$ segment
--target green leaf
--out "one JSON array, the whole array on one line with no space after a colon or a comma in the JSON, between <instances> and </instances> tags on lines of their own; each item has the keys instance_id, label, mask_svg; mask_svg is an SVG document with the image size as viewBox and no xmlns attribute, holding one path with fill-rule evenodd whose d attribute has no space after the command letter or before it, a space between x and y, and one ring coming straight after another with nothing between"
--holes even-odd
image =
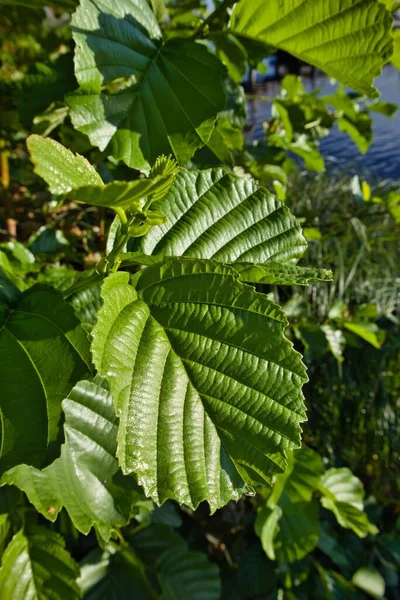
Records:
<instances>
[{"instance_id":1,"label":"green leaf","mask_svg":"<svg viewBox=\"0 0 400 600\"><path fill-rule=\"evenodd\" d=\"M365 592L374 598L383 598L385 591L385 581L381 574L377 570L372 567L360 567L352 577L352 583Z\"/></svg>"},{"instance_id":2,"label":"green leaf","mask_svg":"<svg viewBox=\"0 0 400 600\"><path fill-rule=\"evenodd\" d=\"M277 587L277 579L274 570L274 564L267 559L261 547L254 545L244 551L240 558L238 572L237 576L239 588L245 598L252 597L268 597L267 594L271 594Z\"/></svg>"},{"instance_id":3,"label":"green leaf","mask_svg":"<svg viewBox=\"0 0 400 600\"><path fill-rule=\"evenodd\" d=\"M140 526L131 533L128 537L128 541L135 552L147 566L152 567L163 553L173 547L179 547L187 549L187 545L184 539L175 531L165 524L155 523L151 523L150 525Z\"/></svg>"},{"instance_id":4,"label":"green leaf","mask_svg":"<svg viewBox=\"0 0 400 600\"><path fill-rule=\"evenodd\" d=\"M246 72L246 68L247 52L237 37L228 31L217 31L209 34L208 37L216 46L216 54L221 61L227 68L229 77L236 83L240 84Z\"/></svg>"},{"instance_id":5,"label":"green leaf","mask_svg":"<svg viewBox=\"0 0 400 600\"><path fill-rule=\"evenodd\" d=\"M117 422L111 397L100 380L95 382L82 381L77 384L62 404L65 415L65 423L64 428L65 442L61 448L61 456L42 472L26 465L19 465L2 476L1 484L15 485L26 493L30 501L42 515L54 522L63 506L66 508L76 528L86 535L93 526L107 543L114 528L121 527L129 521L133 502L141 497L131 478L122 478L115 456L116 450Z\"/></svg>"},{"instance_id":6,"label":"green leaf","mask_svg":"<svg viewBox=\"0 0 400 600\"><path fill-rule=\"evenodd\" d=\"M349 87L369 96L378 97L376 89L372 85L374 78L379 75L382 67L391 57L393 49L393 41L391 36L392 16L383 5L375 0L345 0L339 3L335 0L292 0L285 2L278 0L270 0L266 11L264 0L241 0L236 6L231 17L230 28L233 32L261 41L286 51L306 62L319 68Z\"/></svg>"},{"instance_id":7,"label":"green leaf","mask_svg":"<svg viewBox=\"0 0 400 600\"><path fill-rule=\"evenodd\" d=\"M75 75L81 87L80 92L68 96L67 101L71 108L71 117L75 127L88 135L91 143L131 166L147 173L159 154L173 154L180 165L187 163L197 149L206 144L211 134L217 114L224 108L225 100L222 84L225 68L203 45L188 41L174 40L163 43L158 23L146 0L124 1L117 0L101 1L82 0L72 20L73 35L76 44L75 57Z\"/></svg>"},{"instance_id":8,"label":"green leaf","mask_svg":"<svg viewBox=\"0 0 400 600\"><path fill-rule=\"evenodd\" d=\"M296 262L307 246L297 219L291 215L287 207L265 189L258 186L251 178L241 178L230 174L222 169L212 169L204 171L180 171L168 193L160 202L154 204L154 208L165 214L167 221L159 227L152 229L139 244L139 249L146 254L164 254L172 256L183 255L194 258L213 258L220 261L248 261L260 263L273 262Z\"/></svg>"},{"instance_id":9,"label":"green leaf","mask_svg":"<svg viewBox=\"0 0 400 600\"><path fill-rule=\"evenodd\" d=\"M149 582L143 565L137 557L127 548L120 551L110 548L103 552L99 549L94 550L84 560L81 566L81 574L78 582L86 600L131 600L135 598L139 600L153 600L157 598Z\"/></svg>"},{"instance_id":10,"label":"green leaf","mask_svg":"<svg viewBox=\"0 0 400 600\"><path fill-rule=\"evenodd\" d=\"M3 513L5 514L0 514L0 560L2 557L3 553L6 546L9 535L11 531L11 523L8 513Z\"/></svg>"},{"instance_id":11,"label":"green leaf","mask_svg":"<svg viewBox=\"0 0 400 600\"><path fill-rule=\"evenodd\" d=\"M208 561L206 555L200 552L190 552L182 546L176 546L163 552L156 562L155 567L160 583L163 595L163 600L212 600L219 600L221 592L221 586L218 567Z\"/></svg>"},{"instance_id":12,"label":"green leaf","mask_svg":"<svg viewBox=\"0 0 400 600\"><path fill-rule=\"evenodd\" d=\"M319 488L321 476L324 472L322 460L317 453L304 445L300 450L293 452L289 459L289 467L284 474L276 476L274 486L265 505L259 509L257 516L255 527L267 556L272 560L291 562L301 559L315 547L321 532L319 521L318 504L312 500L313 492Z\"/></svg>"},{"instance_id":13,"label":"green leaf","mask_svg":"<svg viewBox=\"0 0 400 600\"><path fill-rule=\"evenodd\" d=\"M372 126L372 118L364 111L360 111L353 120L344 116L337 120L340 131L347 133L357 146L361 153L366 153L371 145L373 137Z\"/></svg>"},{"instance_id":14,"label":"green leaf","mask_svg":"<svg viewBox=\"0 0 400 600\"><path fill-rule=\"evenodd\" d=\"M377 335L380 331L378 326L374 323L351 321L353 322L344 321L343 326L348 330L354 333L366 341L374 347L380 350L381 346L381 343Z\"/></svg>"},{"instance_id":15,"label":"green leaf","mask_svg":"<svg viewBox=\"0 0 400 600\"><path fill-rule=\"evenodd\" d=\"M313 550L317 544L321 531L319 516L319 508L316 501L292 503L284 493L278 506L282 512L281 517L277 524L277 529L274 541L274 553L277 560L281 562L287 562L291 563L301 559Z\"/></svg>"},{"instance_id":16,"label":"green leaf","mask_svg":"<svg viewBox=\"0 0 400 600\"><path fill-rule=\"evenodd\" d=\"M78 600L81 596L76 580L79 573L79 568L65 548L65 542L61 536L42 527L32 526L25 531L21 530L15 535L5 551L0 572L0 595L3 600Z\"/></svg>"},{"instance_id":17,"label":"green leaf","mask_svg":"<svg viewBox=\"0 0 400 600\"><path fill-rule=\"evenodd\" d=\"M6 470L19 463L25 463L40 467L44 460L50 461L59 448L59 437L61 433L61 402L68 394L75 383L89 372L91 363L87 338L72 308L55 290L38 284L22 293L15 303L8 305L0 300L0 377L2 384L1 415L2 429L0 470Z\"/></svg>"},{"instance_id":18,"label":"green leaf","mask_svg":"<svg viewBox=\"0 0 400 600\"><path fill-rule=\"evenodd\" d=\"M327 509L333 512L338 522L341 526L352 530L360 537L365 537L368 533L375 534L378 532L377 528L369 522L367 515L363 511L364 488L360 480L352 474L350 470L346 468L332 468L325 473L321 478L320 490L323 495L321 499L321 504Z\"/></svg>"},{"instance_id":19,"label":"green leaf","mask_svg":"<svg viewBox=\"0 0 400 600\"><path fill-rule=\"evenodd\" d=\"M398 105L391 102L377 101L372 104L367 105L369 111L377 112L386 116L389 118L393 117L397 113L398 109Z\"/></svg>"},{"instance_id":20,"label":"green leaf","mask_svg":"<svg viewBox=\"0 0 400 600\"><path fill-rule=\"evenodd\" d=\"M28 148L32 161L35 165L35 172L44 179L49 186L50 191L55 194L65 194L76 188L92 185L97 186L102 186L103 182L100 176L85 158L79 154L75 154L56 141L36 135L31 135L27 141Z\"/></svg>"},{"instance_id":21,"label":"green leaf","mask_svg":"<svg viewBox=\"0 0 400 600\"><path fill-rule=\"evenodd\" d=\"M239 273L241 281L254 283L267 284L290 285L307 285L312 282L319 281L331 281L333 277L332 271L323 269L300 267L296 265L276 263L258 264L247 262L235 262L230 265Z\"/></svg>"},{"instance_id":22,"label":"green leaf","mask_svg":"<svg viewBox=\"0 0 400 600\"><path fill-rule=\"evenodd\" d=\"M238 498L244 484L270 480L272 475L286 469L285 450L298 446L300 441L300 423L305 417L301 387L306 378L303 363L284 335L287 320L277 305L237 280L237 275L231 268L214 263L174 259L146 269L136 275L136 291L129 283L129 273L118 273L108 277L103 284L103 306L93 333L92 351L97 370L108 380L120 422L118 438L118 457L124 473L135 472L146 494L159 504L169 498L192 507L207 499L213 511L231 498Z\"/></svg>"},{"instance_id":23,"label":"green leaf","mask_svg":"<svg viewBox=\"0 0 400 600\"><path fill-rule=\"evenodd\" d=\"M49 225L44 225L28 239L28 246L30 250L34 255L43 254L56 254L64 251L70 245L61 230Z\"/></svg>"},{"instance_id":24,"label":"green leaf","mask_svg":"<svg viewBox=\"0 0 400 600\"><path fill-rule=\"evenodd\" d=\"M391 56L391 61L395 67L399 70L400 70L400 30L395 30L397 31L393 31L394 43L394 52L392 58Z\"/></svg>"},{"instance_id":25,"label":"green leaf","mask_svg":"<svg viewBox=\"0 0 400 600\"><path fill-rule=\"evenodd\" d=\"M178 171L177 164L171 159L163 156L158 158L150 173L149 178L143 178L128 182L120 181L114 181L99 188L98 185L81 187L69 193L69 197L73 200L103 207L142 210L141 199L147 199L146 205L149 207L151 203L161 198L167 193L173 182Z\"/></svg>"}]
</instances>

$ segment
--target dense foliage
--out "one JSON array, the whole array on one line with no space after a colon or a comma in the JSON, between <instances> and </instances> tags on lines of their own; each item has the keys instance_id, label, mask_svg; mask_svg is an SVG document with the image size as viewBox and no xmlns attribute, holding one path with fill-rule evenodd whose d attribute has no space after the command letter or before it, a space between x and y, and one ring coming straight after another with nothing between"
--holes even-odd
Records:
<instances>
[{"instance_id":1,"label":"dense foliage","mask_svg":"<svg viewBox=\"0 0 400 600\"><path fill-rule=\"evenodd\" d=\"M262 0L220 1L210 10L202 0L61 0L50 9L45 1L0 0L2 44L0 50L0 139L3 240L0 244L0 443L0 593L2 599L195 599L352 598L379 597L398 598L399 528L396 518L398 438L396 410L399 388L398 276L397 271L400 194L393 185L377 188L356 177L328 193L324 174L310 180L297 169L325 170L318 143L336 124L365 153L372 140L372 112L393 116L397 106L379 100L373 81L387 61L398 63L397 38L392 33L394 5L373 0L269 0L267 11ZM336 78L341 84L329 97L308 92L298 77L288 74L272 104L272 118L264 123L265 140L252 142L247 135L246 95L240 83L247 69L262 68L262 59L277 50L287 52ZM359 371L360 363L379 366L377 371Z\"/></svg>"}]
</instances>

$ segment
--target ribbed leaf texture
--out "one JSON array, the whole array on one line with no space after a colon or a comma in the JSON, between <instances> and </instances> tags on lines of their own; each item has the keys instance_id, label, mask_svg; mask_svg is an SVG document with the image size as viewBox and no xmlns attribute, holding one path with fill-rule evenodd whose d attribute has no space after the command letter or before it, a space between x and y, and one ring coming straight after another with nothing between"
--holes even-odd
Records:
<instances>
[{"instance_id":1,"label":"ribbed leaf texture","mask_svg":"<svg viewBox=\"0 0 400 600\"><path fill-rule=\"evenodd\" d=\"M189 598L192 600L219 600L221 592L221 586L218 567L208 561L206 555L200 552L189 552L185 547L179 546L175 546L174 548L167 550L161 554L157 561L155 566L160 583L163 595L163 600L186 600Z\"/></svg>"},{"instance_id":2,"label":"ribbed leaf texture","mask_svg":"<svg viewBox=\"0 0 400 600\"><path fill-rule=\"evenodd\" d=\"M267 6L264 0L240 0L234 9L230 24L230 29L249 38L253 38L285 51L319 68L335 79L364 94L375 97L379 94L372 85L374 78L379 75L383 65L390 59L393 51L393 40L391 34L392 16L381 2L373 0L269 0Z\"/></svg>"},{"instance_id":3,"label":"ribbed leaf texture","mask_svg":"<svg viewBox=\"0 0 400 600\"><path fill-rule=\"evenodd\" d=\"M262 263L270 261L277 262L296 262L306 249L306 243L297 220L284 205L265 189L258 186L254 180L231 175L222 169L212 169L203 171L180 171L168 193L160 202L154 203L153 207L167 216L167 222L149 231L140 243L140 250L147 254L166 254L172 256L184 255L195 258L213 258L220 261L244 261Z\"/></svg>"},{"instance_id":4,"label":"ribbed leaf texture","mask_svg":"<svg viewBox=\"0 0 400 600\"><path fill-rule=\"evenodd\" d=\"M109 276L103 284L103 306L93 333L92 351L97 370L108 380L120 423L118 437L118 457L124 473L135 472L146 493L159 504L169 498L192 507L207 499L213 511L231 498L238 498L245 484L269 482L273 474L284 471L286 466L285 451L300 444L300 423L305 417L301 386L307 380L300 356L284 336L287 321L280 308L267 298L237 280L237 275L231 268L210 262L175 259L148 268L136 275L135 287L129 284L129 273L119 273Z\"/></svg>"},{"instance_id":5,"label":"ribbed leaf texture","mask_svg":"<svg viewBox=\"0 0 400 600\"><path fill-rule=\"evenodd\" d=\"M62 537L56 533L35 525L24 530L19 531L10 542L4 554L0 571L0 596L2 600L78 600L81 596L79 588L76 582L79 572L79 568L65 548L65 543Z\"/></svg>"},{"instance_id":6,"label":"ribbed leaf texture","mask_svg":"<svg viewBox=\"0 0 400 600\"><path fill-rule=\"evenodd\" d=\"M321 504L327 509L332 511L336 517L339 524L343 527L351 529L360 537L365 537L368 533L373 534L379 533L377 529L374 525L370 523L366 514L363 510L364 489L361 481L347 468L332 468L327 471L321 479L320 490L323 495L321 499Z\"/></svg>"},{"instance_id":7,"label":"ribbed leaf texture","mask_svg":"<svg viewBox=\"0 0 400 600\"><path fill-rule=\"evenodd\" d=\"M132 167L147 172L160 154L173 154L180 164L186 163L197 149L207 143L213 129L216 116L224 107L225 99L222 84L225 68L203 45L181 40L173 40L164 44L157 21L146 0L82 0L72 20L74 38L76 43L75 60L75 74L82 91L67 97L71 109L71 117L75 127L88 135L92 144L122 160Z\"/></svg>"},{"instance_id":8,"label":"ribbed leaf texture","mask_svg":"<svg viewBox=\"0 0 400 600\"><path fill-rule=\"evenodd\" d=\"M61 428L61 403L76 382L90 372L90 357L88 340L72 308L55 289L36 284L7 305L4 299L0 299L0 338L1 422L2 426L0 470L4 471L22 462L39 467L53 459L59 451Z\"/></svg>"},{"instance_id":9,"label":"ribbed leaf texture","mask_svg":"<svg viewBox=\"0 0 400 600\"><path fill-rule=\"evenodd\" d=\"M331 281L333 277L332 271L323 269L301 267L290 264L277 264L272 262L265 264L257 264L239 261L231 264L232 268L239 273L241 281L252 283L288 285L307 285L311 282L318 281Z\"/></svg>"},{"instance_id":10,"label":"ribbed leaf texture","mask_svg":"<svg viewBox=\"0 0 400 600\"><path fill-rule=\"evenodd\" d=\"M92 382L82 381L76 385L62 405L65 415L65 442L61 449L61 457L55 460L48 468L40 471L26 465L20 465L4 474L1 483L15 485L26 493L30 501L42 515L54 522L60 510L65 507L77 529L86 535L93 526L101 537L107 542L114 528L123 526L129 521L134 502L144 497L135 489L133 479L122 476L115 458L116 448L117 423L111 397L100 378Z\"/></svg>"}]
</instances>

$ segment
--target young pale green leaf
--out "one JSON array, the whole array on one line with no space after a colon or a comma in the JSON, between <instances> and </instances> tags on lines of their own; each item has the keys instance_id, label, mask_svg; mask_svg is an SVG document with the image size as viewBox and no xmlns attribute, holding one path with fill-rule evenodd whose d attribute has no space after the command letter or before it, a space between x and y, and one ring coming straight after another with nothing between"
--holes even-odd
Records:
<instances>
[{"instance_id":1,"label":"young pale green leaf","mask_svg":"<svg viewBox=\"0 0 400 600\"><path fill-rule=\"evenodd\" d=\"M224 108L225 100L222 84L225 68L203 45L183 40L173 40L163 43L158 23L146 0L119 0L99 1L81 0L72 22L75 42L75 75L81 87L80 91L67 97L74 126L88 135L91 142L132 167L147 172L160 154L172 154L180 164L185 164L197 149L207 143L212 131L217 114Z\"/></svg>"},{"instance_id":2,"label":"young pale green leaf","mask_svg":"<svg viewBox=\"0 0 400 600\"><path fill-rule=\"evenodd\" d=\"M53 289L40 285L36 285L26 291L11 305L0 299L0 377L2 384L1 407L1 422L2 426L0 470L4 471L20 463L25 463L39 467L46 461L50 461L59 449L61 403L76 382L90 372L90 357L88 340L71 306L63 300L61 294Z\"/></svg>"},{"instance_id":3,"label":"young pale green leaf","mask_svg":"<svg viewBox=\"0 0 400 600\"><path fill-rule=\"evenodd\" d=\"M394 66L399 70L400 70L400 31L398 30L397 30L393 32L394 42L394 52L392 57L391 60Z\"/></svg>"},{"instance_id":4,"label":"young pale green leaf","mask_svg":"<svg viewBox=\"0 0 400 600\"><path fill-rule=\"evenodd\" d=\"M286 319L279 307L265 297L237 280L237 274L229 267L209 261L173 259L139 272L135 277L136 289L129 283L129 273L118 273L108 277L103 284L103 306L93 333L92 351L97 370L108 380L120 423L118 437L118 457L124 473L135 472L146 493L159 504L169 498L192 507L207 499L213 511L231 498L238 498L245 483L268 482L273 474L284 471L286 466L285 451L300 444L300 424L305 418L301 387L306 379L305 370L300 358L284 335Z\"/></svg>"},{"instance_id":5,"label":"young pale green leaf","mask_svg":"<svg viewBox=\"0 0 400 600\"><path fill-rule=\"evenodd\" d=\"M2 565L0 569L0 597L4 600L79 600L81 594L76 581L79 574L79 568L65 548L65 543L62 537L56 533L39 526L32 526L23 531L19 531L10 542L3 556Z\"/></svg>"},{"instance_id":6,"label":"young pale green leaf","mask_svg":"<svg viewBox=\"0 0 400 600\"><path fill-rule=\"evenodd\" d=\"M287 207L265 189L258 186L254 180L231 175L222 169L211 169L203 171L180 171L169 191L160 202L154 204L154 208L165 214L167 221L160 226L151 230L139 244L138 249L147 254L165 254L171 256L183 255L194 258L211 258L225 262L241 261L261 263L271 262L296 262L306 249L306 243L297 219L291 215Z\"/></svg>"},{"instance_id":7,"label":"young pale green leaf","mask_svg":"<svg viewBox=\"0 0 400 600\"><path fill-rule=\"evenodd\" d=\"M218 566L210 563L207 559L206 555L200 552L188 551L184 546L176 546L164 551L155 563L155 567L160 583L163 595L163 600L212 600L219 600L221 593L221 585Z\"/></svg>"},{"instance_id":8,"label":"young pale green leaf","mask_svg":"<svg viewBox=\"0 0 400 600\"><path fill-rule=\"evenodd\" d=\"M337 519L338 523L343 527L351 529L360 537L365 537L368 533L375 534L378 532L377 528L369 522L367 515L363 511L364 488L360 480L347 468L332 468L325 473L321 480L319 489L322 494L321 503L325 508L332 511Z\"/></svg>"},{"instance_id":9,"label":"young pale green leaf","mask_svg":"<svg viewBox=\"0 0 400 600\"><path fill-rule=\"evenodd\" d=\"M102 381L92 381L81 381L74 387L69 396L62 404L65 415L65 442L61 449L61 456L45 469L40 471L26 465L19 465L4 474L1 483L16 486L27 494L30 501L43 516L55 522L61 507L65 507L77 529L86 535L93 526L106 543L110 538L113 528L124 526L129 520L133 503L143 496L135 489L133 479L121 476L115 455L116 451L117 422L111 398Z\"/></svg>"},{"instance_id":10,"label":"young pale green leaf","mask_svg":"<svg viewBox=\"0 0 400 600\"><path fill-rule=\"evenodd\" d=\"M269 0L267 10L264 0L242 0L236 5L231 18L230 27L232 31L246 37L256 39L288 52L326 72L329 76L362 93L375 97L379 94L372 85L374 78L379 75L382 67L391 57L393 50L393 42L391 31L393 19L390 13L383 4L375 0L290 0Z\"/></svg>"},{"instance_id":11,"label":"young pale green leaf","mask_svg":"<svg viewBox=\"0 0 400 600\"><path fill-rule=\"evenodd\" d=\"M73 189L85 186L102 186L103 182L100 176L85 158L79 154L75 154L56 141L36 135L31 135L27 141L28 148L32 161L35 165L35 172L43 178L49 186L50 191L55 194L64 194L69 192Z\"/></svg>"},{"instance_id":12,"label":"young pale green leaf","mask_svg":"<svg viewBox=\"0 0 400 600\"><path fill-rule=\"evenodd\" d=\"M332 271L323 269L300 267L296 265L276 263L256 264L248 262L234 262L229 265L239 273L241 281L252 283L287 285L307 285L312 282L319 281L331 281L333 277Z\"/></svg>"}]
</instances>

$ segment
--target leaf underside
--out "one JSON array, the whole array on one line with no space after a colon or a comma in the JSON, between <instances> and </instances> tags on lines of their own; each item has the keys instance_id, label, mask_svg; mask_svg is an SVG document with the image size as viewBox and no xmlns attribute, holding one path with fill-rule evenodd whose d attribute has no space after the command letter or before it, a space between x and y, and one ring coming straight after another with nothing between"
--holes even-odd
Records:
<instances>
[{"instance_id":1,"label":"leaf underside","mask_svg":"<svg viewBox=\"0 0 400 600\"><path fill-rule=\"evenodd\" d=\"M393 18L383 4L375 0L296 0L269 0L267 8L264 0L243 0L236 5L231 18L230 28L240 34L266 43L279 49L284 50L306 62L319 68L351 88L364 94L375 97L379 95L377 91L372 85L374 78L379 75L383 66L391 57L393 50L393 40L391 34Z\"/></svg>"}]
</instances>

